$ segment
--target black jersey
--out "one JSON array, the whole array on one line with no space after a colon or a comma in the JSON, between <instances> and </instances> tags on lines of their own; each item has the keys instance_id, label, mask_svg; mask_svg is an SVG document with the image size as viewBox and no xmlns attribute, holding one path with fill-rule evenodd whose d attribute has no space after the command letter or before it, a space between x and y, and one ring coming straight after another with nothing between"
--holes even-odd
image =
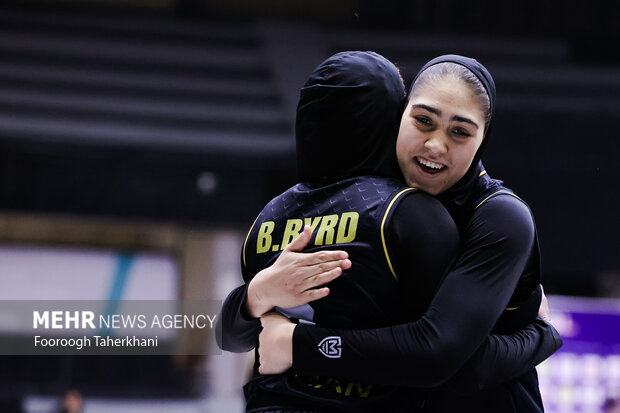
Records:
<instances>
[{"instance_id":1,"label":"black jersey","mask_svg":"<svg viewBox=\"0 0 620 413\"><path fill-rule=\"evenodd\" d=\"M301 90L296 119L296 147L299 184L267 206L251 230L243 252L245 281L272 263L284 245L292 240L306 222L315 229L308 251L320 248L343 248L349 253L353 266L330 284L330 295L290 313L303 320L311 320L333 326L382 326L420 316L410 302L423 303L431 296L458 249L458 232L447 211L435 198L403 186L395 154L399 120L405 103L404 85L398 69L386 59L372 52L341 52L329 58L315 69ZM409 397L404 401L398 398L409 393L373 385L368 381L344 381L336 374L314 378L291 375L261 376L256 375L245 388L249 408L293 408L297 410L368 412L383 411L393 406L409 412L416 401ZM247 283L230 293L224 303L220 319L222 327L222 349L232 351L247 351L256 346L261 326L259 320L251 318L244 312ZM332 360L342 360L338 337L330 337L317 344L316 349ZM401 268L390 261L403 261L405 255L415 264L415 271L398 272ZM394 214L401 217L397 232L392 224Z\"/></svg>"},{"instance_id":2,"label":"black jersey","mask_svg":"<svg viewBox=\"0 0 620 413\"><path fill-rule=\"evenodd\" d=\"M444 400L449 404L461 399L466 406L494 400L487 395L477 401L460 393L493 386L509 381L498 394L509 395L508 385L516 391L536 392L534 388L528 388L523 379L515 385L513 378L531 371L535 365L558 348L560 340L554 328L539 319L512 336L489 335L475 354L471 354L503 309L501 302L511 297L505 285L516 283L516 278L503 278L528 260L519 249L503 251L516 261L508 262L500 252L507 246L489 241L498 260L487 263L496 267L480 268L474 273L462 267L446 280L446 288L440 288L439 302L433 302L430 319L425 318L416 323L370 330L343 330L339 328L309 328L303 323L296 328L294 338L294 376L256 376L245 388L250 407L280 406L313 407L322 411L330 411L328 406L339 406L340 411L382 411L387 408L396 411L424 411L419 406L426 399L426 409ZM435 232L446 235L450 233L442 222L446 218L436 214L434 199L416 191L391 206L384 228L392 264L398 277L399 295L406 304L421 303L417 310L411 309L395 317L416 320L424 313L440 280L435 274L441 271L426 264L423 257L430 261L442 261L442 248L437 243L424 250L429 238L423 235ZM243 304L247 287L238 287L226 300L223 314L225 350L246 351L255 346L261 322L243 316ZM517 206L524 203L511 196L497 196L489 205L508 200L509 209L515 207L524 224L532 221L529 212ZM408 391L375 383L433 388L452 377L451 381L438 392ZM485 207L480 210L491 226L498 224ZM327 350L334 342L342 357L332 358ZM494 278L478 274L498 269L505 271ZM387 262L383 251L374 251L373 256L383 263ZM531 226L523 225L522 237L532 236ZM465 249L478 248L474 230L472 245L465 245ZM392 275L384 277L387 288L392 288ZM419 215L413 228L409 222L417 211ZM425 280L428 284L411 284L417 280ZM309 380L307 375L320 375Z\"/></svg>"},{"instance_id":3,"label":"black jersey","mask_svg":"<svg viewBox=\"0 0 620 413\"><path fill-rule=\"evenodd\" d=\"M431 387L446 382L465 362L465 366L455 377L472 386L503 382L529 369L555 349L555 330L543 322L534 322L516 335L485 337L504 308L497 303L508 302L518 277L503 283L485 273L500 269L500 276L523 264L522 253L511 258L512 250L479 262L468 254L466 264L478 265L483 274L478 280L476 271L459 273L446 279L448 287L440 289L429 310L430 317L412 325L384 326L384 320L392 316L391 324L403 319L414 320L424 314L458 245L456 227L438 200L419 192L406 192L398 199L396 189L385 199L371 205L372 212L345 209L269 218L256 223L245 249L246 280L272 261L284 243L292 239L287 232L308 218L310 225L317 218L317 228L326 219L320 246L316 231L310 248L347 248L356 271L356 261L372 266L377 275L364 274L357 278L344 274L337 281L353 289L332 289L331 300L336 295L359 304L355 310L345 302L338 311L339 302L314 303L296 314L303 319L320 320L333 328L306 329L307 324L298 324L293 337L293 371L286 375L255 376L245 388L249 409L266 407L327 412L419 411L419 392L402 390L397 387L382 387L371 383ZM332 184L362 175L394 178L399 176L395 153L398 125L404 103L404 91L398 70L383 58L371 52L344 52L334 56L317 67L301 91L296 123L299 180L314 183L308 189L332 188ZM242 352L255 348L261 327L259 320L250 318L243 310L247 289L246 284L231 292L224 303L221 317L223 350ZM517 237L528 240L532 230L530 211L516 208L524 224ZM363 326L378 325L374 330L338 330L335 323L345 322ZM470 241L474 250L493 240L478 237L480 228L474 228L474 236ZM364 229L362 220L376 226L374 234L383 234L386 238L356 234ZM350 240L353 216L345 212L358 212L355 240ZM497 205L497 199L510 198L497 196L479 209L487 213L489 205ZM336 243L340 232L342 244L326 244L328 232ZM395 298L381 293L382 288L399 293ZM502 229L503 222L490 220L489 225ZM341 192L331 191L337 203L342 201ZM312 200L305 199L308 203L303 211L313 211ZM282 220L281 228L276 232L275 220ZM438 338L447 339L441 346L435 345ZM489 248L505 248L501 241ZM309 380L306 376L314 374L322 376ZM327 196L318 203L327 206ZM369 285L359 289L359 280ZM473 307L476 312L461 311Z\"/></svg>"},{"instance_id":4,"label":"black jersey","mask_svg":"<svg viewBox=\"0 0 620 413\"><path fill-rule=\"evenodd\" d=\"M426 408L434 412L466 411L541 412L543 408L534 367L560 347L561 339L553 327L526 311L521 314L517 301L526 301L535 285L540 279L540 267L535 228L531 212L525 203L499 182L490 178L479 165L476 202L472 202L468 214L463 215L461 252L454 266L444 280L424 317L413 323L373 330L346 330L301 326L295 329L293 370L309 374L327 374L337 371L345 377L361 380L373 379L383 383L396 383L422 387L444 386L429 392ZM350 354L345 363L336 363L311 350L324 336L341 336L343 353ZM485 336L499 320L507 311L521 315L512 321L515 328L529 322L518 334L510 336ZM514 346L516 337L528 337L522 346ZM455 375L457 368L468 359L465 368ZM513 377L497 377L508 371L512 371ZM495 326L503 330L508 326Z\"/></svg>"},{"instance_id":5,"label":"black jersey","mask_svg":"<svg viewBox=\"0 0 620 413\"><path fill-rule=\"evenodd\" d=\"M444 55L431 60L423 66L412 83L429 67L440 63L449 62L464 66L477 78L485 90L489 105L484 132L484 138L464 176L453 186L437 196L453 217L461 235L462 245L458 260L443 282L424 317L414 323L372 330L344 330L300 327L295 329L293 340L293 368L300 372L322 374L336 371L351 378L376 380L383 383L397 383L423 387L445 385L430 398L427 407L440 412L542 412L543 408L534 367L560 347L561 339L553 327L540 320L534 320L523 329L503 338L493 335L483 339L494 328L501 330L528 320L536 303L536 296L530 292L541 279L536 231L530 208L510 191L484 173L480 160L489 141L496 96L495 82L486 68L474 59L456 55ZM479 376L482 380L463 380L474 384L473 389L496 386L462 398L451 385L464 375L454 371L470 357L468 364L487 359L487 377ZM343 351L351 354L346 363L335 363L322 357L312 350L315 342L325 336L341 335ZM496 374L506 370L522 373L507 381ZM531 337L516 346L512 346L525 336Z\"/></svg>"},{"instance_id":6,"label":"black jersey","mask_svg":"<svg viewBox=\"0 0 620 413\"><path fill-rule=\"evenodd\" d=\"M302 231L304 224L312 227L312 237L305 252L312 252L324 249L346 249L353 266L330 284L330 293L327 297L293 309L280 309L285 315L324 326L347 326L354 328L388 325L401 317L402 310L399 295L399 287L388 249L385 225L401 200L416 191L395 180L372 177L356 177L318 187L303 183L297 184L267 204L260 214L249 233L242 252L244 281L248 282L256 273L272 264L283 249Z\"/></svg>"},{"instance_id":7,"label":"black jersey","mask_svg":"<svg viewBox=\"0 0 620 413\"><path fill-rule=\"evenodd\" d=\"M409 314L390 254L392 238L387 231L393 213L407 196L429 197L395 180L367 176L347 179L323 186L312 186L301 182L274 199L263 209L249 232L242 253L244 279L248 283L257 272L273 264L282 249L296 237L306 224L311 226L313 235L305 251L309 252L332 248L345 249L354 265L329 284L330 293L327 297L296 308L278 310L287 316L324 326L355 328L369 328L386 326L418 315ZM389 407L405 412L416 406L416 395L408 389L391 386L384 386L332 377L285 374L273 376L261 376L255 368L254 378L244 387L249 410L267 407L282 407L357 412L372 412ZM325 357L336 359L341 357L341 345L339 336L324 337L315 349ZM443 274L419 274L419 278L434 277L437 283ZM451 235L441 233L442 238ZM426 227L419 230L429 231Z\"/></svg>"},{"instance_id":8,"label":"black jersey","mask_svg":"<svg viewBox=\"0 0 620 413\"><path fill-rule=\"evenodd\" d=\"M495 271L499 286L505 287L502 301L489 304L489 311L499 311L499 304L503 303L507 296L506 291L512 293L492 331L506 333L515 331L536 320L540 301L542 274L538 238L533 216L528 205L517 195L500 181L490 177L480 162L473 170L477 171L477 177L472 185L472 196L466 208L462 208L462 214L456 216L465 238L472 240L480 239L495 226L502 235L512 239L508 246L489 252L498 258L489 261L486 267L478 271L478 276L482 277L487 272ZM450 412L462 409L481 413L502 411L508 413L543 413L544 407L539 388L535 363L527 364L527 368L519 376L495 386L480 386L479 391L462 393L456 392L448 385L436 392L430 400L429 411L436 412ZM554 331L555 336L553 350L559 348L562 342L560 336ZM521 257L511 264L509 255ZM507 265L507 270L501 271L493 267ZM472 271L470 266L464 271ZM502 228L510 225L515 228Z\"/></svg>"}]
</instances>

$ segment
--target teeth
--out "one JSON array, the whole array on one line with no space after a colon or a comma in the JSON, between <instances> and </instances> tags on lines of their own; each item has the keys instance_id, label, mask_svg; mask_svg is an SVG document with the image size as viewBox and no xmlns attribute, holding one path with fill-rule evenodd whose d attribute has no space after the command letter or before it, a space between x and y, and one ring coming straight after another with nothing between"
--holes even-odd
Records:
<instances>
[{"instance_id":1,"label":"teeth","mask_svg":"<svg viewBox=\"0 0 620 413\"><path fill-rule=\"evenodd\" d=\"M443 168L445 165L440 164L436 163L417 157L418 162L427 167L428 167L439 170Z\"/></svg>"}]
</instances>

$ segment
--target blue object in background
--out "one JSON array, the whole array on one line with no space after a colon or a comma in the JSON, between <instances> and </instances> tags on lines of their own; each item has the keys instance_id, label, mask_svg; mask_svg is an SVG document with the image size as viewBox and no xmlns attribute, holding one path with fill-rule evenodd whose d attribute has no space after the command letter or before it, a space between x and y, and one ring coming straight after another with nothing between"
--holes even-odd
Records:
<instances>
[{"instance_id":1,"label":"blue object in background","mask_svg":"<svg viewBox=\"0 0 620 413\"><path fill-rule=\"evenodd\" d=\"M129 277L131 267L134 260L134 255L129 253L120 253L118 257L116 268L106 307L103 314L104 317L111 315L116 313ZM113 335L111 330L108 328L102 328L99 335Z\"/></svg>"}]
</instances>

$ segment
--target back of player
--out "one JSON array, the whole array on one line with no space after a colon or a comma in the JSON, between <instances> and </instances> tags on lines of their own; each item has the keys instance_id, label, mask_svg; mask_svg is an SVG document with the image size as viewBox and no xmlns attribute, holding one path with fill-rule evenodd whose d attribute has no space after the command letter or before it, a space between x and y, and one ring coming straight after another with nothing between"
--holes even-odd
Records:
<instances>
[{"instance_id":1,"label":"back of player","mask_svg":"<svg viewBox=\"0 0 620 413\"><path fill-rule=\"evenodd\" d=\"M322 186L300 183L274 199L264 208L251 230L243 251L244 263L244 276L247 282L256 272L273 264L284 247L299 235L305 224L311 226L313 235L305 251L310 252L331 248L346 249L354 265L329 284L331 293L327 297L293 309L278 309L285 315L325 326L347 326L353 328L364 328L390 325L402 314L401 301L395 298L399 296L399 285L395 275L390 268L389 256L384 253L386 236L381 227L382 222L388 221L390 214L402 199L416 191L396 180L370 176L362 176L343 180Z\"/></svg>"},{"instance_id":2,"label":"back of player","mask_svg":"<svg viewBox=\"0 0 620 413\"><path fill-rule=\"evenodd\" d=\"M328 248L346 249L354 265L329 284L331 293L324 298L296 308L278 310L287 316L327 326L347 326L361 328L386 326L401 318L404 312L398 282L392 272L382 242L386 238L380 226L390 215L390 211L405 197L417 191L405 187L396 180L364 176L339 181L325 186L315 187L301 183L272 200L260 214L244 246L245 274L254 274L274 262L280 250L299 234L305 224L313 227L313 236L306 250L310 252ZM269 403L285 403L287 407L330 406L356 406L355 411L369 407L369 398L375 400L387 398L395 400L394 390L330 377L304 377L288 375L258 376L245 388L250 394L260 385L259 405L265 404L263 397L267 396ZM335 337L321 344L319 349L326 358L341 358L339 338ZM296 401L288 401L288 396L295 394Z\"/></svg>"},{"instance_id":3,"label":"back of player","mask_svg":"<svg viewBox=\"0 0 620 413\"><path fill-rule=\"evenodd\" d=\"M345 249L354 265L330 284L330 293L327 297L293 309L279 309L282 313L305 322L315 322L323 326L362 328L386 326L423 315L410 313L403 281L398 279L398 263L404 260L408 244L394 233L394 213L404 222L398 226L410 239L416 230L418 240L423 243L426 237L441 238L445 223L438 223L435 231L425 220L438 215L431 210L438 208L454 230L444 235L450 239L434 274L406 274L407 277L434 278L438 284L451 255L457 252L456 228L437 200L402 183L394 154L398 123L404 102L404 88L398 71L390 62L373 52L343 52L325 61L315 70L302 90L297 115L297 145L298 167L301 182L272 200L262 211L251 229L243 248L243 274L246 282L263 269L273 264L282 250L302 231L304 225L311 226L313 235L306 250ZM418 396L408 389L354 382L332 377L303 377L291 374L261 376L255 368L255 375L245 387L247 409L252 412L293 411L336 412L413 411ZM341 351L339 337L330 337L319 344L318 351L330 359L347 358ZM390 254L400 248L399 258ZM420 263L422 270L430 268Z\"/></svg>"}]
</instances>

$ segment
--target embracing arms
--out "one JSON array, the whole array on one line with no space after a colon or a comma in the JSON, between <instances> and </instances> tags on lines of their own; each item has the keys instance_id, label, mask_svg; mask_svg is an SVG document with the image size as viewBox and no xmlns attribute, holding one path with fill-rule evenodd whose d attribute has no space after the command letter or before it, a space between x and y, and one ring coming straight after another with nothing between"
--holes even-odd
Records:
<instances>
[{"instance_id":1,"label":"embracing arms","mask_svg":"<svg viewBox=\"0 0 620 413\"><path fill-rule=\"evenodd\" d=\"M463 249L455 266L445 278L425 315L419 321L388 327L369 330L327 329L313 326L299 325L294 328L292 352L293 370L301 374L343 377L355 380L422 387L433 387L444 383L457 373L474 380L473 387L481 387L514 377L528 370L553 353L561 344L560 337L550 324L538 319L519 332L505 336L487 336L508 302L530 255L534 241L534 225L529 209L517 199L509 196L493 198L477 211L466 231ZM342 345L340 359L325 358L316 347L325 337L340 337ZM267 345L261 347L261 363L264 370L268 370L272 354L263 353L271 348ZM270 332L266 328L263 337ZM464 366L467 371L458 372Z\"/></svg>"},{"instance_id":2,"label":"embracing arms","mask_svg":"<svg viewBox=\"0 0 620 413\"><path fill-rule=\"evenodd\" d=\"M285 248L274 264L254 276L244 275L246 283L233 290L224 302L220 318L222 333L221 348L227 351L238 352L246 352L253 349L258 344L258 335L261 329L259 317L276 306L285 307L294 307L329 295L329 288L323 285L336 278L346 269L352 266L345 251L328 250L314 253L300 253L310 240L311 234L310 226L306 226L301 234Z\"/></svg>"}]
</instances>

